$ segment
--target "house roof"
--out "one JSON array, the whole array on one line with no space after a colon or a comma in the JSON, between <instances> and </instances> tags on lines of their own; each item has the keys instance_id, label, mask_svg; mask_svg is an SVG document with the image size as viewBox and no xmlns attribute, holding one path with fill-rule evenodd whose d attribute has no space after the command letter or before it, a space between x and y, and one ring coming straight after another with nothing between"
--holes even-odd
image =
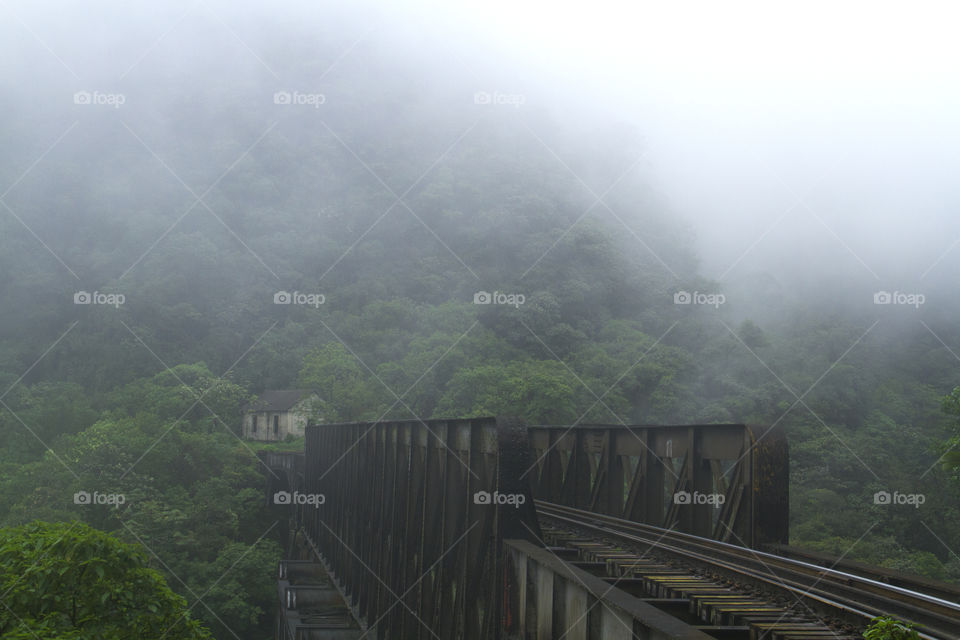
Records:
<instances>
[{"instance_id":1,"label":"house roof","mask_svg":"<svg viewBox=\"0 0 960 640\"><path fill-rule=\"evenodd\" d=\"M288 411L300 401L312 395L316 395L314 391L306 389L298 389L294 390L267 390L260 394L256 400L244 406L244 411Z\"/></svg>"}]
</instances>

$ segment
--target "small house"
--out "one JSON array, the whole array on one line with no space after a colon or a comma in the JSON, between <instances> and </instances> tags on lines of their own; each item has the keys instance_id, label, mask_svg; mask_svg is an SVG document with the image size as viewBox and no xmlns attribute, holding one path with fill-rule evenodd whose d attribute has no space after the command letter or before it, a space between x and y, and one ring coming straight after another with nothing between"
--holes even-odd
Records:
<instances>
[{"instance_id":1,"label":"small house","mask_svg":"<svg viewBox=\"0 0 960 640\"><path fill-rule=\"evenodd\" d=\"M303 436L308 421L314 414L319 405L319 397L313 390L265 390L257 399L245 405L241 431L242 437L252 440L267 441L283 441L288 435L295 437Z\"/></svg>"}]
</instances>

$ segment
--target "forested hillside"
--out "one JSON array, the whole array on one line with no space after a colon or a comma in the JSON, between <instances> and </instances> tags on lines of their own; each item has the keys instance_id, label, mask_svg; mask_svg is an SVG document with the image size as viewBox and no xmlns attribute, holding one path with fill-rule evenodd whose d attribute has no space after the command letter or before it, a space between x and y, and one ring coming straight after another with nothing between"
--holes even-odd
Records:
<instances>
[{"instance_id":1,"label":"forested hillside","mask_svg":"<svg viewBox=\"0 0 960 640\"><path fill-rule=\"evenodd\" d=\"M766 273L748 273L720 285L699 275L695 230L673 211L647 170L643 129L598 118L576 128L556 116L549 104L486 104L474 95L489 88L451 61L396 55L387 45L343 50L351 35L332 28L313 32L290 25L249 42L266 64L240 46L186 63L177 50L200 26L187 26L141 60L135 72L103 88L123 94L122 106L75 104L73 78L38 85L29 96L14 91L16 77L0 88L0 174L4 191L0 226L0 526L78 520L144 548L148 560L218 637L232 637L222 620L243 637L269 637L275 590L270 576L281 551L273 517L263 505L263 478L251 446L236 437L241 404L264 389L316 388L328 421L514 414L539 424L745 422L784 427L791 442L791 542L942 579L960 580L960 560L949 548L960 536L960 479L937 462L949 438L958 438L958 399L960 336L952 287L931 280L924 307L874 307L875 282L844 279L791 284ZM877 491L925 495L922 506L875 504ZM122 504L75 504L75 492L125 496ZM725 296L713 304L675 304L677 292ZM112 304L76 304L77 292L113 294ZM314 295L315 304L276 304L279 292ZM322 98L296 105L296 95Z\"/></svg>"}]
</instances>

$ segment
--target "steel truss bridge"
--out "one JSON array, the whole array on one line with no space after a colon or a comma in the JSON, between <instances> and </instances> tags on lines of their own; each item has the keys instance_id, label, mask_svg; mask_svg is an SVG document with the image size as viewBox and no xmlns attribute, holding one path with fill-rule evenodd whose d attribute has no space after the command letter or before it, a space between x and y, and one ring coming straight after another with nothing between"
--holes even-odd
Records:
<instances>
[{"instance_id":1,"label":"steel truss bridge","mask_svg":"<svg viewBox=\"0 0 960 640\"><path fill-rule=\"evenodd\" d=\"M491 418L308 425L304 452L259 454L269 470L266 496L286 525L287 555L278 572L277 640L419 639L714 640L853 640L876 615L888 615L917 624L923 639L960 639L960 588L798 550L788 546L788 446L780 430L737 424L666 426L621 425L527 426L515 419Z\"/></svg>"}]
</instances>

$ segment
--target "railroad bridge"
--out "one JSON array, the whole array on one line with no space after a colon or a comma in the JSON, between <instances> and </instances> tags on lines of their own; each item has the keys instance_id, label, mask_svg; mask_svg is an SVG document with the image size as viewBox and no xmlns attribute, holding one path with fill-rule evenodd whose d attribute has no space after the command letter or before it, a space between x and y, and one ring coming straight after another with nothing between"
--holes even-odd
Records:
<instances>
[{"instance_id":1,"label":"railroad bridge","mask_svg":"<svg viewBox=\"0 0 960 640\"><path fill-rule=\"evenodd\" d=\"M304 452L261 452L267 475L267 498L283 522L287 556L278 569L277 640L498 639L853 640L875 615L890 615L922 625L921 638L960 639L960 589L804 552L788 546L788 447L781 430L737 424L666 426L634 425L527 426L515 419L492 418L308 425Z\"/></svg>"}]
</instances>

